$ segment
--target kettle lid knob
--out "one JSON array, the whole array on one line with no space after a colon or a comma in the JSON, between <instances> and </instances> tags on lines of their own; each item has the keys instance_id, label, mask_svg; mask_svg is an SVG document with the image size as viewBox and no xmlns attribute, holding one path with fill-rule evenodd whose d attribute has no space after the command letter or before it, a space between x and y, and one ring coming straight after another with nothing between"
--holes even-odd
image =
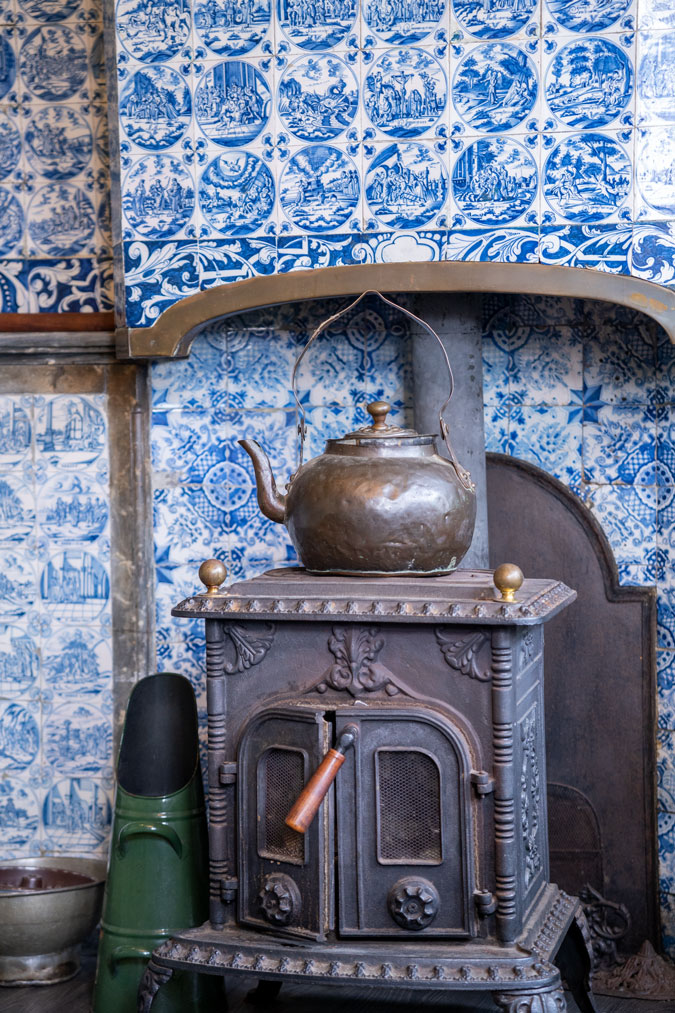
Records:
<instances>
[{"instance_id":1,"label":"kettle lid knob","mask_svg":"<svg viewBox=\"0 0 675 1013\"><path fill-rule=\"evenodd\" d=\"M385 420L387 415L391 410L391 404L383 400L368 403L367 410L373 420L373 424L372 429L380 431L389 428Z\"/></svg>"}]
</instances>

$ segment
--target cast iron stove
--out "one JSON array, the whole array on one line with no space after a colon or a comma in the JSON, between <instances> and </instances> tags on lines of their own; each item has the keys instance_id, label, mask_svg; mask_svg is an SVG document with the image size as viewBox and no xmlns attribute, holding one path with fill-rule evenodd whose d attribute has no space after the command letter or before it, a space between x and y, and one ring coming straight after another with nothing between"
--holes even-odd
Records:
<instances>
[{"instance_id":1,"label":"cast iron stove","mask_svg":"<svg viewBox=\"0 0 675 1013\"><path fill-rule=\"evenodd\" d=\"M272 994L285 979L449 990L490 990L497 1004L510 1013L555 1013L566 1009L561 973L583 1010L594 1010L588 991L589 953L580 903L549 882L543 706L543 624L573 601L576 593L556 581L526 579L511 602L499 597L491 572L462 570L443 577L377 579L309 576L303 569L278 569L220 591L225 568L210 561L199 572L209 590L177 605L174 616L205 619L207 647L210 871L210 922L175 935L155 951L141 985L138 1010L149 1011L158 988L178 968L220 975L253 974L261 981L261 994ZM344 742L344 761L305 834L290 829L284 819L331 746Z\"/></svg>"}]
</instances>

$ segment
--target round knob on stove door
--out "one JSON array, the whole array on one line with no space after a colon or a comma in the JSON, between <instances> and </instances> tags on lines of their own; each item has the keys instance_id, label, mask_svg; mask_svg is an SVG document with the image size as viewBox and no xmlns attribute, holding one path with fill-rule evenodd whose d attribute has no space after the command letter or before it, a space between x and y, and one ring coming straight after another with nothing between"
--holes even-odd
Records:
<instances>
[{"instance_id":1,"label":"round knob on stove door","mask_svg":"<svg viewBox=\"0 0 675 1013\"><path fill-rule=\"evenodd\" d=\"M424 929L433 921L437 914L440 906L439 894L433 884L426 880L413 877L408 877L397 881L389 892L387 901L389 911L393 919L401 928L411 931L418 931Z\"/></svg>"},{"instance_id":2,"label":"round knob on stove door","mask_svg":"<svg viewBox=\"0 0 675 1013\"><path fill-rule=\"evenodd\" d=\"M227 569L224 563L216 559L209 559L201 564L198 572L200 581L207 587L206 594L212 596L219 593L219 589L226 579L227 575Z\"/></svg>"},{"instance_id":3,"label":"round knob on stove door","mask_svg":"<svg viewBox=\"0 0 675 1013\"><path fill-rule=\"evenodd\" d=\"M263 917L274 926L285 926L290 924L296 919L301 907L301 898L299 889L291 877L284 874L273 874L265 877L262 887L258 895L258 910Z\"/></svg>"}]
</instances>

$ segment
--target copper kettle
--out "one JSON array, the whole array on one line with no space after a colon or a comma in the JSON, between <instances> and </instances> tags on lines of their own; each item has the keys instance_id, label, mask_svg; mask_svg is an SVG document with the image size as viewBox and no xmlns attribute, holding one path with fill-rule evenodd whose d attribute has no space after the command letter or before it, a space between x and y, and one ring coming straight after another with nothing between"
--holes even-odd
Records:
<instances>
[{"instance_id":1,"label":"copper kettle","mask_svg":"<svg viewBox=\"0 0 675 1013\"><path fill-rule=\"evenodd\" d=\"M285 496L278 491L266 453L256 440L238 441L252 459L257 483L258 503L263 513L273 521L285 524L302 563L310 573L358 576L422 576L447 574L456 568L469 548L473 533L476 509L475 487L468 472L460 466L450 443L448 429L443 413L452 395L454 381L446 351L433 329L413 314L380 295L383 300L416 321L438 340L450 375L450 392L439 413L440 429L450 455L449 460L436 453L435 437L388 424L386 417L392 407L382 400L367 405L371 423L338 439L328 439L324 453L302 464L306 419L296 391L296 376L304 355L321 332L370 293L365 292L352 303L322 323L313 334L294 365L292 387L299 415L300 466L289 481Z\"/></svg>"}]
</instances>

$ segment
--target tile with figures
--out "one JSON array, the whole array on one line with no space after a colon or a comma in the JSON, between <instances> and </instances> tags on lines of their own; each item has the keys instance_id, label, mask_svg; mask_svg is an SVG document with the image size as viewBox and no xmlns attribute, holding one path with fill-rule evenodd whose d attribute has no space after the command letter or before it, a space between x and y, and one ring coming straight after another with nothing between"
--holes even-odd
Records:
<instances>
[{"instance_id":1,"label":"tile with figures","mask_svg":"<svg viewBox=\"0 0 675 1013\"><path fill-rule=\"evenodd\" d=\"M487 229L455 227L449 231L444 245L442 259L447 260L490 261L513 263L537 263L539 259L539 228L535 225L520 225Z\"/></svg>"},{"instance_id":2,"label":"tile with figures","mask_svg":"<svg viewBox=\"0 0 675 1013\"><path fill-rule=\"evenodd\" d=\"M404 230L427 227L447 223L447 203L449 191L449 177L444 161L429 144L410 141L391 143L380 142L372 146L373 154L364 167L363 181L366 204L366 228Z\"/></svg>"},{"instance_id":3,"label":"tile with figures","mask_svg":"<svg viewBox=\"0 0 675 1013\"><path fill-rule=\"evenodd\" d=\"M642 406L615 404L605 406L597 421L583 421L584 480L588 482L599 483L620 483L628 485L654 486L657 482L656 428L653 420L646 417Z\"/></svg>"},{"instance_id":4,"label":"tile with figures","mask_svg":"<svg viewBox=\"0 0 675 1013\"><path fill-rule=\"evenodd\" d=\"M538 11L537 0L479 0L453 0L452 9L454 20L459 28L478 40L507 39L527 31L528 36L533 27L538 30L536 15Z\"/></svg>"},{"instance_id":5,"label":"tile with figures","mask_svg":"<svg viewBox=\"0 0 675 1013\"><path fill-rule=\"evenodd\" d=\"M98 776L104 773L111 774L113 745L110 715L89 702L65 701L58 695L49 707L43 708L43 725L42 730L44 758L56 775L78 775Z\"/></svg>"},{"instance_id":6,"label":"tile with figures","mask_svg":"<svg viewBox=\"0 0 675 1013\"><path fill-rule=\"evenodd\" d=\"M444 61L421 47L399 48L376 50L373 61L364 65L362 75L362 91L364 112L364 127L373 127L380 138L389 137L401 140L435 135L440 129L447 132L448 112L448 75Z\"/></svg>"},{"instance_id":7,"label":"tile with figures","mask_svg":"<svg viewBox=\"0 0 675 1013\"><path fill-rule=\"evenodd\" d=\"M539 89L537 71L533 57L521 47L511 42L492 41L479 43L473 42L458 48L457 55L453 54L451 61L452 80L451 89L452 108L451 119L454 123L458 117L473 134L500 134L506 131L525 131L530 118L537 116L539 105L538 99Z\"/></svg>"},{"instance_id":8,"label":"tile with figures","mask_svg":"<svg viewBox=\"0 0 675 1013\"><path fill-rule=\"evenodd\" d=\"M356 0L276 0L276 18L279 32L292 46L304 51L313 53L327 51L344 42L355 29L358 7Z\"/></svg>"},{"instance_id":9,"label":"tile with figures","mask_svg":"<svg viewBox=\"0 0 675 1013\"><path fill-rule=\"evenodd\" d=\"M361 232L362 202L360 178L360 158L351 156L341 145L320 143L293 149L281 172L278 186L280 210L288 231L304 231L317 234L327 234L348 230L354 232Z\"/></svg>"},{"instance_id":10,"label":"tile with figures","mask_svg":"<svg viewBox=\"0 0 675 1013\"><path fill-rule=\"evenodd\" d=\"M93 137L90 124L75 105L58 104L40 107L31 111L30 117L24 119L23 134L24 154L30 168L38 178L53 181L67 180L82 174L90 166L93 152Z\"/></svg>"},{"instance_id":11,"label":"tile with figures","mask_svg":"<svg viewBox=\"0 0 675 1013\"><path fill-rule=\"evenodd\" d=\"M675 86L673 82L672 67L675 61L675 31L659 31L655 32L640 32L638 36L636 106L637 124L660 124L665 126L675 122Z\"/></svg>"},{"instance_id":12,"label":"tile with figures","mask_svg":"<svg viewBox=\"0 0 675 1013\"><path fill-rule=\"evenodd\" d=\"M137 0L118 0L115 20L117 35L120 44L133 57L147 64L160 63L179 55L192 38L192 28L191 7L189 0L150 0L144 4Z\"/></svg>"},{"instance_id":13,"label":"tile with figures","mask_svg":"<svg viewBox=\"0 0 675 1013\"><path fill-rule=\"evenodd\" d=\"M96 217L91 195L80 185L70 182L52 182L38 188L30 198L27 209L28 254L58 258L93 252L95 240Z\"/></svg>"},{"instance_id":14,"label":"tile with figures","mask_svg":"<svg viewBox=\"0 0 675 1013\"><path fill-rule=\"evenodd\" d=\"M451 183L453 205L451 213L454 224L483 227L499 226L518 222L533 225L538 222L539 202L538 136L506 135L481 137L462 135L463 148L458 154L452 156Z\"/></svg>"},{"instance_id":15,"label":"tile with figures","mask_svg":"<svg viewBox=\"0 0 675 1013\"><path fill-rule=\"evenodd\" d=\"M605 531L615 556L617 563L627 562L642 565L646 554L653 553L656 547L656 487L644 485L627 486L619 485L602 485L589 487L588 505Z\"/></svg>"},{"instance_id":16,"label":"tile with figures","mask_svg":"<svg viewBox=\"0 0 675 1013\"><path fill-rule=\"evenodd\" d=\"M331 52L299 56L284 69L278 81L276 91L277 114L282 128L288 130L295 141L319 143L332 141L342 135L357 119L359 104L359 81L357 75L343 58L345 54Z\"/></svg>"},{"instance_id":17,"label":"tile with figures","mask_svg":"<svg viewBox=\"0 0 675 1013\"><path fill-rule=\"evenodd\" d=\"M24 771L31 767L39 757L41 743L40 730L40 706L39 701L16 700L16 701L0 701L0 770L3 774Z\"/></svg>"},{"instance_id":18,"label":"tile with figures","mask_svg":"<svg viewBox=\"0 0 675 1013\"><path fill-rule=\"evenodd\" d=\"M19 119L8 110L0 109L0 182L12 180L18 168L22 151L21 129Z\"/></svg>"},{"instance_id":19,"label":"tile with figures","mask_svg":"<svg viewBox=\"0 0 675 1013\"><path fill-rule=\"evenodd\" d=\"M83 92L86 96L89 71L89 53L83 33L78 27L59 24L43 24L32 28L22 39L18 62L22 85L32 98L44 103L56 103L74 99Z\"/></svg>"},{"instance_id":20,"label":"tile with figures","mask_svg":"<svg viewBox=\"0 0 675 1013\"><path fill-rule=\"evenodd\" d=\"M574 32L582 36L610 30L616 31L624 25L624 20L629 13L634 13L635 0L587 0L582 5L576 0L546 0L544 16L549 15L553 18L552 26L564 32Z\"/></svg>"},{"instance_id":21,"label":"tile with figures","mask_svg":"<svg viewBox=\"0 0 675 1013\"><path fill-rule=\"evenodd\" d=\"M0 185L0 256L20 256L23 251L25 227L25 218L24 201L21 196L15 193L7 186Z\"/></svg>"},{"instance_id":22,"label":"tile with figures","mask_svg":"<svg viewBox=\"0 0 675 1013\"><path fill-rule=\"evenodd\" d=\"M37 839L41 813L37 794L27 778L18 773L13 776L3 777L0 781L0 846L6 861L19 853L23 856L37 853Z\"/></svg>"},{"instance_id":23,"label":"tile with figures","mask_svg":"<svg viewBox=\"0 0 675 1013\"><path fill-rule=\"evenodd\" d=\"M199 246L197 240L175 240L169 241L128 241L123 244L125 271L125 304L127 325L133 327L149 327L164 310L177 301L199 291Z\"/></svg>"},{"instance_id":24,"label":"tile with figures","mask_svg":"<svg viewBox=\"0 0 675 1013\"><path fill-rule=\"evenodd\" d=\"M543 93L546 109L557 119L557 129L596 130L618 122L631 125L634 105L634 48L626 48L622 43L623 36L604 36L589 38L561 35L556 37L556 49L543 57L542 78Z\"/></svg>"},{"instance_id":25,"label":"tile with figures","mask_svg":"<svg viewBox=\"0 0 675 1013\"><path fill-rule=\"evenodd\" d=\"M218 150L209 152L207 163L200 170L197 186L199 210L207 229L200 229L202 235L212 232L234 238L274 232L275 204L277 185L272 168L261 156L261 151L238 149L224 151Z\"/></svg>"},{"instance_id":26,"label":"tile with figures","mask_svg":"<svg viewBox=\"0 0 675 1013\"><path fill-rule=\"evenodd\" d=\"M43 844L45 851L57 853L106 853L112 817L111 797L103 779L88 777L59 777L44 794L42 804Z\"/></svg>"},{"instance_id":27,"label":"tile with figures","mask_svg":"<svg viewBox=\"0 0 675 1013\"><path fill-rule=\"evenodd\" d=\"M274 33L272 14L272 0L197 0L193 5L193 15L196 41L202 42L212 54L230 59L244 55L256 49L265 41L270 47L273 43Z\"/></svg>"},{"instance_id":28,"label":"tile with figures","mask_svg":"<svg viewBox=\"0 0 675 1013\"><path fill-rule=\"evenodd\" d=\"M651 127L637 131L635 163L636 184L634 200L634 220L675 219L675 126L664 128Z\"/></svg>"},{"instance_id":29,"label":"tile with figures","mask_svg":"<svg viewBox=\"0 0 675 1013\"><path fill-rule=\"evenodd\" d=\"M122 183L121 201L127 226L124 237L131 240L134 236L155 240L186 236L195 210L195 188L194 169L185 165L181 159L172 154L147 155L135 162L127 172Z\"/></svg>"},{"instance_id":30,"label":"tile with figures","mask_svg":"<svg viewBox=\"0 0 675 1013\"><path fill-rule=\"evenodd\" d=\"M38 517L41 533L47 536L53 544L73 544L94 542L107 529L109 516L109 494L107 488L85 473L66 473L60 472L48 479L39 490Z\"/></svg>"},{"instance_id":31,"label":"tile with figures","mask_svg":"<svg viewBox=\"0 0 675 1013\"><path fill-rule=\"evenodd\" d=\"M633 228L631 223L623 222L606 224L601 223L569 225L551 225L545 224L540 227L539 256L541 262L555 265L575 267L588 267L609 273L622 274L629 274L633 239Z\"/></svg>"},{"instance_id":32,"label":"tile with figures","mask_svg":"<svg viewBox=\"0 0 675 1013\"><path fill-rule=\"evenodd\" d=\"M36 511L35 495L31 484L26 482L25 478L15 474L8 473L0 476L0 500L3 505L0 514L0 545L17 545L25 542L35 532L35 515Z\"/></svg>"},{"instance_id":33,"label":"tile with figures","mask_svg":"<svg viewBox=\"0 0 675 1013\"><path fill-rule=\"evenodd\" d=\"M99 557L78 548L68 548L51 556L42 567L39 584L41 610L55 621L71 624L100 621L109 610L110 588L108 564L104 565Z\"/></svg>"},{"instance_id":34,"label":"tile with figures","mask_svg":"<svg viewBox=\"0 0 675 1013\"><path fill-rule=\"evenodd\" d=\"M64 696L87 699L110 690L112 683L112 646L109 633L102 628L91 625L78 626L74 624L66 629L56 631L43 641L42 651L43 661L42 683L44 688Z\"/></svg>"},{"instance_id":35,"label":"tile with figures","mask_svg":"<svg viewBox=\"0 0 675 1013\"><path fill-rule=\"evenodd\" d=\"M217 62L209 61L196 84L193 99L194 114L197 126L208 142L226 149L246 147L255 141L268 123L272 110L272 93L269 79L255 60L228 60Z\"/></svg>"},{"instance_id":36,"label":"tile with figures","mask_svg":"<svg viewBox=\"0 0 675 1013\"><path fill-rule=\"evenodd\" d=\"M155 152L163 151L172 147L190 134L192 122L192 97L189 80L181 73L180 66L134 64L120 85L119 102L119 119L123 130L129 140L140 149Z\"/></svg>"},{"instance_id":37,"label":"tile with figures","mask_svg":"<svg viewBox=\"0 0 675 1013\"><path fill-rule=\"evenodd\" d=\"M363 48L380 47L384 44L391 45L408 46L423 42L426 47L431 48L432 40L447 37L449 22L448 0L405 0L396 4L389 3L385 0L366 0L362 7L361 34Z\"/></svg>"},{"instance_id":38,"label":"tile with figures","mask_svg":"<svg viewBox=\"0 0 675 1013\"><path fill-rule=\"evenodd\" d=\"M632 215L632 135L630 131L619 134L590 130L577 133L548 134L544 140L541 171L542 222L546 225L564 221L589 223L613 220L631 221Z\"/></svg>"},{"instance_id":39,"label":"tile with figures","mask_svg":"<svg viewBox=\"0 0 675 1013\"><path fill-rule=\"evenodd\" d=\"M39 684L40 670L40 647L35 631L28 631L20 619L14 622L0 624L0 696L5 699L29 698Z\"/></svg>"},{"instance_id":40,"label":"tile with figures","mask_svg":"<svg viewBox=\"0 0 675 1013\"><path fill-rule=\"evenodd\" d=\"M44 463L59 469L78 470L99 460L104 464L106 455L107 425L105 410L105 396L51 395L44 398L37 408L35 438L37 453Z\"/></svg>"}]
</instances>

